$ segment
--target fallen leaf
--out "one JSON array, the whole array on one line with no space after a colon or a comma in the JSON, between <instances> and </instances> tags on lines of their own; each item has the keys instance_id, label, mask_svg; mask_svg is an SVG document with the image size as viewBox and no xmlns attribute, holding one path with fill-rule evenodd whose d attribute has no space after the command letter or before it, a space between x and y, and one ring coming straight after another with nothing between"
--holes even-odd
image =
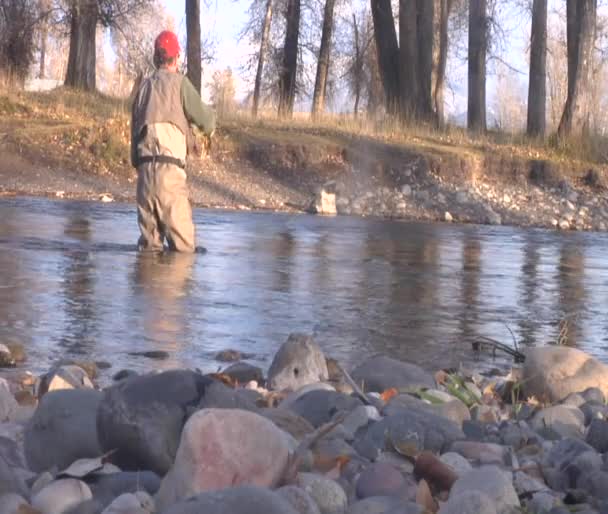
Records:
<instances>
[{"instance_id":1,"label":"fallen leaf","mask_svg":"<svg viewBox=\"0 0 608 514\"><path fill-rule=\"evenodd\" d=\"M386 403L391 399L396 396L398 395L398 390L394 388L392 388L384 391L380 396L382 400Z\"/></svg>"}]
</instances>

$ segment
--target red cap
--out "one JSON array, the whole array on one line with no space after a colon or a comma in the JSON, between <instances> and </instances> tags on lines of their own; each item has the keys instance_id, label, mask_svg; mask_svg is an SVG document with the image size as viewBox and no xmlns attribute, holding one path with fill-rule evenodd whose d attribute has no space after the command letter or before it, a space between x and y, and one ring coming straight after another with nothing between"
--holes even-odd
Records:
<instances>
[{"instance_id":1,"label":"red cap","mask_svg":"<svg viewBox=\"0 0 608 514\"><path fill-rule=\"evenodd\" d=\"M167 58L173 58L178 56L180 52L180 48L178 39L176 34L171 31L166 30L159 34L155 41L155 51L163 50Z\"/></svg>"}]
</instances>

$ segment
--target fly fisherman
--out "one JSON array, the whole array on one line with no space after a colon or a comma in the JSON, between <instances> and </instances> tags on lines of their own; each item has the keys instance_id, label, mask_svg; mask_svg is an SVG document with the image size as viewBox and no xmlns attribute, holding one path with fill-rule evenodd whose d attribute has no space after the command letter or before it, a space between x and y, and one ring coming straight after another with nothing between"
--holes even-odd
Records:
<instances>
[{"instance_id":1,"label":"fly fisherman","mask_svg":"<svg viewBox=\"0 0 608 514\"><path fill-rule=\"evenodd\" d=\"M138 221L141 234L138 245L139 250L162 251L165 237L170 250L191 253L195 251L195 235L185 169L187 155L192 152L196 145L191 125L198 127L203 133L211 137L215 129L215 113L203 103L200 96L188 78L177 72L180 47L176 34L170 31L162 31L155 41L154 57L155 73L143 80L134 97L131 124L131 161L138 173L137 191Z\"/></svg>"}]
</instances>

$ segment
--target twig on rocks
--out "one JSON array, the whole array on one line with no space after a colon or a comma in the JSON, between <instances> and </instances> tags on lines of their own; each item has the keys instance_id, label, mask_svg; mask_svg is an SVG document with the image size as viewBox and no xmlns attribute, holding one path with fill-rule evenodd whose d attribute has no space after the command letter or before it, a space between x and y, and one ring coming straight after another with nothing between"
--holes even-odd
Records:
<instances>
[{"instance_id":1,"label":"twig on rocks","mask_svg":"<svg viewBox=\"0 0 608 514\"><path fill-rule=\"evenodd\" d=\"M356 383L352 378L337 361L335 364L337 368L342 374L348 384L352 387L355 394L362 400L364 404L374 406L380 410L383 406L382 402L375 398L368 396Z\"/></svg>"},{"instance_id":2,"label":"twig on rocks","mask_svg":"<svg viewBox=\"0 0 608 514\"><path fill-rule=\"evenodd\" d=\"M521 352L512 348L511 347L493 339L485 336L479 335L477 340L473 341L472 346L475 351L479 351L482 346L487 346L491 347L496 351L497 349L502 351L513 356L516 362L521 363L525 362L525 355Z\"/></svg>"},{"instance_id":3,"label":"twig on rocks","mask_svg":"<svg viewBox=\"0 0 608 514\"><path fill-rule=\"evenodd\" d=\"M339 415L333 420L323 425L305 437L300 443L293 453L289 455L279 486L292 484L295 482L299 467L305 457L305 453L317 443L321 439L330 432L337 426L342 423L348 414L346 412Z\"/></svg>"}]
</instances>

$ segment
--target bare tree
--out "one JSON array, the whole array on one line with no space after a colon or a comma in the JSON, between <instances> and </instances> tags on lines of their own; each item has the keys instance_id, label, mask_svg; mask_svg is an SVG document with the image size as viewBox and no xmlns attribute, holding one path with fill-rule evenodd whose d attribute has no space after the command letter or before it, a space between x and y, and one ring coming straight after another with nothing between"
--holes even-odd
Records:
<instances>
[{"instance_id":1,"label":"bare tree","mask_svg":"<svg viewBox=\"0 0 608 514\"><path fill-rule=\"evenodd\" d=\"M530 49L530 67L527 114L527 134L532 137L544 136L546 128L546 115L547 51L547 0L534 0L533 4Z\"/></svg>"},{"instance_id":2,"label":"bare tree","mask_svg":"<svg viewBox=\"0 0 608 514\"><path fill-rule=\"evenodd\" d=\"M400 98L401 90L399 72L400 59L399 52L399 47L393 15L392 8L390 0L371 0L371 8L374 25L375 44L377 50L379 71L383 86L387 111L394 114L399 112L400 108Z\"/></svg>"},{"instance_id":3,"label":"bare tree","mask_svg":"<svg viewBox=\"0 0 608 514\"><path fill-rule=\"evenodd\" d=\"M266 55L269 41L273 10L273 0L267 0L263 22L261 39L260 44L254 90L253 99L252 112L253 118L257 117L259 107L262 83L263 72Z\"/></svg>"},{"instance_id":4,"label":"bare tree","mask_svg":"<svg viewBox=\"0 0 608 514\"><path fill-rule=\"evenodd\" d=\"M486 132L486 59L488 44L488 25L486 0L469 0L469 30L468 59L468 109L467 114L468 128L473 132Z\"/></svg>"},{"instance_id":5,"label":"bare tree","mask_svg":"<svg viewBox=\"0 0 608 514\"><path fill-rule=\"evenodd\" d=\"M287 23L284 48L283 49L282 68L280 76L279 89L279 102L278 113L280 117L292 117L296 93L296 85L298 66L298 52L300 25L301 9L301 0L288 0L285 19Z\"/></svg>"},{"instance_id":6,"label":"bare tree","mask_svg":"<svg viewBox=\"0 0 608 514\"><path fill-rule=\"evenodd\" d=\"M313 118L324 110L327 81L330 63L330 53L332 36L334 24L334 13L336 0L325 0L325 5L321 43L318 60L316 78L313 96L312 111Z\"/></svg>"},{"instance_id":7,"label":"bare tree","mask_svg":"<svg viewBox=\"0 0 608 514\"><path fill-rule=\"evenodd\" d=\"M567 44L568 66L568 95L558 130L558 135L560 139L575 135L579 136L588 132L591 101L591 76L593 68L593 58L596 35L597 9L597 0L567 0Z\"/></svg>"},{"instance_id":8,"label":"bare tree","mask_svg":"<svg viewBox=\"0 0 608 514\"><path fill-rule=\"evenodd\" d=\"M186 14L187 40L187 75L190 80L200 95L201 89L201 35L200 12L200 0L186 0L185 4Z\"/></svg>"},{"instance_id":9,"label":"bare tree","mask_svg":"<svg viewBox=\"0 0 608 514\"><path fill-rule=\"evenodd\" d=\"M433 101L437 124L439 128L443 127L445 123L444 105L445 101L444 95L445 93L445 81L448 57L449 39L448 29L449 25L449 17L455 0L439 0L438 31L438 49L436 73L435 83L433 93Z\"/></svg>"},{"instance_id":10,"label":"bare tree","mask_svg":"<svg viewBox=\"0 0 608 514\"><path fill-rule=\"evenodd\" d=\"M214 72L211 83L209 85L211 100L219 116L224 117L234 110L236 102L235 97L236 90L235 87L233 74L231 68L226 68L225 70Z\"/></svg>"},{"instance_id":11,"label":"bare tree","mask_svg":"<svg viewBox=\"0 0 608 514\"><path fill-rule=\"evenodd\" d=\"M419 90L419 77L418 46L419 42L417 26L417 0L399 0L399 62L401 98L401 110L404 117L408 118L417 116Z\"/></svg>"}]
</instances>

